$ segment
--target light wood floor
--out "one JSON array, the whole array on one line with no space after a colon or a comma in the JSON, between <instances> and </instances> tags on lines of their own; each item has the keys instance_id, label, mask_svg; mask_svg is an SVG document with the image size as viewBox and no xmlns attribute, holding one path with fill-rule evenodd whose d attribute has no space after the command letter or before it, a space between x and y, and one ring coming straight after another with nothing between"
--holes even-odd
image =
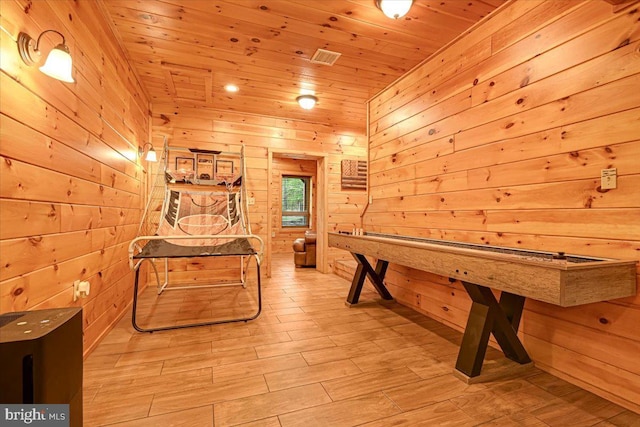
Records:
<instances>
[{"instance_id":1,"label":"light wood floor","mask_svg":"<svg viewBox=\"0 0 640 427\"><path fill-rule=\"evenodd\" d=\"M344 303L350 283L334 275L323 275L311 269L294 269L291 255L274 259L273 278L263 280L263 313L256 321L144 334L134 332L127 315L84 362L84 416L85 426L286 426L432 426L447 425L476 426L640 426L640 416L535 368L520 377L468 386L452 374L461 334L398 304L381 305L374 291L364 293L358 306L347 308ZM198 300L198 296L179 299L183 313ZM490 349L487 363L499 363L503 358L500 352ZM152 290L144 294L141 304L150 304L157 298Z\"/></svg>"}]
</instances>

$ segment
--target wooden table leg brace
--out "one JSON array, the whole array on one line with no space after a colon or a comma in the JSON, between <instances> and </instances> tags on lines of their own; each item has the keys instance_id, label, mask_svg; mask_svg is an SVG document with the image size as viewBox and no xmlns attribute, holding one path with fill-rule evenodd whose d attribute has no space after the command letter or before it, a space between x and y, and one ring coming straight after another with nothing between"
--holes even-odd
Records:
<instances>
[{"instance_id":1,"label":"wooden table leg brace","mask_svg":"<svg viewBox=\"0 0 640 427\"><path fill-rule=\"evenodd\" d=\"M347 305L357 304L362 290L365 279L368 276L376 289L383 299L388 300L392 300L393 298L386 287L383 282L386 271L388 266L388 262L383 260L378 260L376 266L375 271L372 267L365 256L360 254L352 253L352 255L358 263L356 271L353 278L352 283L347 299Z\"/></svg>"},{"instance_id":2,"label":"wooden table leg brace","mask_svg":"<svg viewBox=\"0 0 640 427\"><path fill-rule=\"evenodd\" d=\"M474 377L480 374L491 332L503 351L506 357L521 364L532 362L518 337L517 333L525 301L525 297L502 291L499 303L490 288L462 281L462 283L473 302L464 333L456 364L456 369L469 377Z\"/></svg>"}]
</instances>

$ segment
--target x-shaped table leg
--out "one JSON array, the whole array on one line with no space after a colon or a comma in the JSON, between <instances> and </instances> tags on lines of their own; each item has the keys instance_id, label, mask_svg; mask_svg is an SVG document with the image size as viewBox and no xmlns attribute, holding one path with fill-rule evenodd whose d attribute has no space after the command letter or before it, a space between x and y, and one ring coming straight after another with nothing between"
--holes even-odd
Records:
<instances>
[{"instance_id":1,"label":"x-shaped table leg","mask_svg":"<svg viewBox=\"0 0 640 427\"><path fill-rule=\"evenodd\" d=\"M375 271L372 267L365 256L360 254L352 253L358 264L347 299L347 304L349 305L357 303L362 290L365 278L368 276L371 280L378 293L386 300L392 300L393 298L386 287L383 282L386 271L388 266L388 262L383 260L378 260L376 266Z\"/></svg>"},{"instance_id":2,"label":"x-shaped table leg","mask_svg":"<svg viewBox=\"0 0 640 427\"><path fill-rule=\"evenodd\" d=\"M531 360L519 339L517 333L525 301L525 297L505 292L501 293L500 302L497 301L490 288L466 282L462 282L473 302L463 337L456 364L456 369L469 377L474 377L480 374L491 332L503 351L506 357L521 364L529 363Z\"/></svg>"}]
</instances>

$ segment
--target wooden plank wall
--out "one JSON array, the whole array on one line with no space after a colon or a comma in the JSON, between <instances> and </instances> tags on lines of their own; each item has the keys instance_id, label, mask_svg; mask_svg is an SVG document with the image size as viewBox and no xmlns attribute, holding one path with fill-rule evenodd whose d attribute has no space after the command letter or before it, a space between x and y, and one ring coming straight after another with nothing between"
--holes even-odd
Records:
<instances>
[{"instance_id":1,"label":"wooden plank wall","mask_svg":"<svg viewBox=\"0 0 640 427\"><path fill-rule=\"evenodd\" d=\"M514 1L373 98L370 103L370 190L374 200L364 217L366 230L624 259L640 259L640 3L631 3L619 11L605 1ZM564 309L532 300L527 301L522 328L523 342L538 366L634 410L640 412L640 335L640 296ZM394 265L387 277L393 294L399 301L462 330L471 303L459 283L450 284L448 279ZM618 187L613 190L600 189L600 170L617 167Z\"/></svg>"},{"instance_id":2,"label":"wooden plank wall","mask_svg":"<svg viewBox=\"0 0 640 427\"><path fill-rule=\"evenodd\" d=\"M0 175L0 312L74 306L83 306L85 354L120 316L131 300L132 276L127 261L127 245L136 233L143 193L144 174L136 159L137 147L149 139L149 110L147 97L121 51L96 2L3 0L0 40L2 52L0 78ZM35 38L46 29L55 29L64 34L73 58L75 83L69 84L57 81L24 64L19 57L15 41L20 30ZM91 282L91 292L88 298L73 302L73 282L80 279ZM41 47L46 55L53 45L60 42L59 36L43 37Z\"/></svg>"},{"instance_id":3,"label":"wooden plank wall","mask_svg":"<svg viewBox=\"0 0 640 427\"><path fill-rule=\"evenodd\" d=\"M312 181L311 221L312 229L316 229L317 215L316 217L317 192L316 175L317 165L315 160L304 160L281 157L274 157L272 161L272 175L271 179L272 197L272 231L271 248L272 253L293 253L293 241L298 238L303 237L306 229L298 227L292 228L284 228L281 226L282 178L283 175L292 175L309 176Z\"/></svg>"},{"instance_id":4,"label":"wooden plank wall","mask_svg":"<svg viewBox=\"0 0 640 427\"><path fill-rule=\"evenodd\" d=\"M338 128L313 121L313 111L309 111L310 121L300 121L222 111L199 105L185 103L180 105L164 104L153 104L152 130L155 136L154 144L161 147L160 136L166 136L171 146L232 151L237 151L240 145L244 143L247 168L247 186L249 197L255 198L255 205L249 206L249 214L253 233L258 234L267 242L267 225L268 209L277 209L278 198L270 207L267 199L269 182L268 169L269 148L279 151L272 163L276 164L288 149L295 153L326 153L329 164L328 230L349 230L360 225L360 216L366 201L366 193L362 191L343 191L340 186L340 162L344 159L367 160L367 147L364 120L362 131ZM331 268L335 257L345 257L344 251L332 250L328 256ZM276 241L271 250L278 251L282 245ZM268 256L264 263L269 263Z\"/></svg>"}]
</instances>

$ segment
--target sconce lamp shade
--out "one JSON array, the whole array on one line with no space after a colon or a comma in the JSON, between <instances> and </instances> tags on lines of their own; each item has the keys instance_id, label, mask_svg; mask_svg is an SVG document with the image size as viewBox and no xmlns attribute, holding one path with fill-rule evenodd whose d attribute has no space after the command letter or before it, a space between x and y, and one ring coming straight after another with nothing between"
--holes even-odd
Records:
<instances>
[{"instance_id":1,"label":"sconce lamp shade","mask_svg":"<svg viewBox=\"0 0 640 427\"><path fill-rule=\"evenodd\" d=\"M149 145L149 149L145 157L145 160L149 162L157 162L157 155L155 150L151 143L146 142L142 147L138 146L138 156L141 157L144 155L145 148Z\"/></svg>"},{"instance_id":2,"label":"sconce lamp shade","mask_svg":"<svg viewBox=\"0 0 640 427\"><path fill-rule=\"evenodd\" d=\"M40 71L49 76L68 83L74 83L74 80L71 74L72 70L72 59L67 46L63 44L59 44L51 50L46 60L44 65L39 68Z\"/></svg>"},{"instance_id":3,"label":"sconce lamp shade","mask_svg":"<svg viewBox=\"0 0 640 427\"><path fill-rule=\"evenodd\" d=\"M410 9L412 5L414 0L376 0L376 6L388 17L394 19L398 19L402 17L407 14Z\"/></svg>"},{"instance_id":4,"label":"sconce lamp shade","mask_svg":"<svg viewBox=\"0 0 640 427\"><path fill-rule=\"evenodd\" d=\"M157 157L156 152L152 146L147 153L145 160L149 162L157 162Z\"/></svg>"},{"instance_id":5,"label":"sconce lamp shade","mask_svg":"<svg viewBox=\"0 0 640 427\"><path fill-rule=\"evenodd\" d=\"M26 65L32 66L41 59L41 53L39 49L40 40L44 34L51 32L58 34L62 38L62 42L53 48L48 55L44 65L39 68L44 74L62 81L70 83L75 82L72 76L72 60L69 49L65 43L65 39L63 35L57 31L53 30L47 30L41 33L34 45L32 37L23 32L19 33L17 41L18 51L21 58Z\"/></svg>"},{"instance_id":6,"label":"sconce lamp shade","mask_svg":"<svg viewBox=\"0 0 640 427\"><path fill-rule=\"evenodd\" d=\"M313 109L318 100L318 98L313 95L307 94L305 95L301 95L296 98L296 100L300 106L302 108L308 110Z\"/></svg>"}]
</instances>

